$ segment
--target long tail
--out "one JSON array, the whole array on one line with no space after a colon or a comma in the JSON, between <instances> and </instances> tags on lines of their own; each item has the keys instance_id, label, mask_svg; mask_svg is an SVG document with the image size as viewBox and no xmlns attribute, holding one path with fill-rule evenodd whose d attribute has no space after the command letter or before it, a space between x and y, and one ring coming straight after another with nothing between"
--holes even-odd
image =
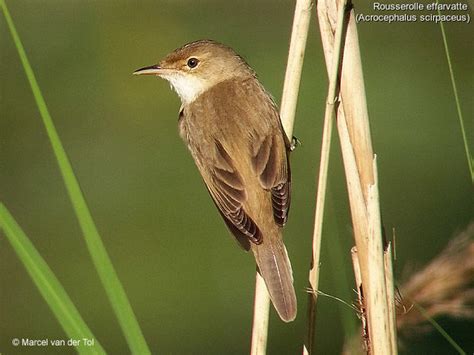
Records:
<instances>
[{"instance_id":1,"label":"long tail","mask_svg":"<svg viewBox=\"0 0 474 355\"><path fill-rule=\"evenodd\" d=\"M265 281L270 297L277 312L283 321L288 322L295 320L297 310L297 302L293 282L292 270L286 249L281 238L269 239L264 239L263 243L252 247L260 273Z\"/></svg>"}]
</instances>

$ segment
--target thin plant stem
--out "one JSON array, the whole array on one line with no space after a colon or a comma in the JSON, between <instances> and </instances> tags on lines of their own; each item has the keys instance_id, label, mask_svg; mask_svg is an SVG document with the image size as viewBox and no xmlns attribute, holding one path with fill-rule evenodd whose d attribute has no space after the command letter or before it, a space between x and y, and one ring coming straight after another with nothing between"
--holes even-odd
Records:
<instances>
[{"instance_id":1,"label":"thin plant stem","mask_svg":"<svg viewBox=\"0 0 474 355\"><path fill-rule=\"evenodd\" d=\"M445 31L443 21L439 21L445 51L453 90L456 106L458 116L462 135L464 144L465 151L467 159L469 171L471 176L471 181L474 185L474 158L471 153L469 148L469 144L467 136L466 129L464 125L464 120L463 116L459 97L455 78L449 49ZM440 9L438 7L438 14L441 15ZM438 5L438 0L436 2Z\"/></svg>"},{"instance_id":2,"label":"thin plant stem","mask_svg":"<svg viewBox=\"0 0 474 355\"><path fill-rule=\"evenodd\" d=\"M396 333L396 316L395 293L395 283L393 274L392 255L392 245L389 241L386 246L384 253L384 266L386 278L386 289L388 309L390 322L389 325L390 338L394 340L398 339L397 338ZM396 355L397 349L397 344L392 342L392 353Z\"/></svg>"},{"instance_id":3,"label":"thin plant stem","mask_svg":"<svg viewBox=\"0 0 474 355\"><path fill-rule=\"evenodd\" d=\"M419 311L433 326L450 344L460 355L466 355L466 353L455 341L433 318L429 316L423 307L416 303L414 303L414 305Z\"/></svg>"},{"instance_id":4,"label":"thin plant stem","mask_svg":"<svg viewBox=\"0 0 474 355\"><path fill-rule=\"evenodd\" d=\"M308 319L307 340L303 350L304 355L313 353L315 329L317 292L319 283L320 257L324 212L327 187L327 182L331 139L332 135L333 119L335 115L338 92L338 76L342 53L341 47L343 36L345 9L347 1L342 1L339 5L338 17L337 21L333 54L329 77L329 83L324 120L320 162L313 233L312 252L311 268L309 274L310 293L308 299Z\"/></svg>"},{"instance_id":5,"label":"thin plant stem","mask_svg":"<svg viewBox=\"0 0 474 355\"><path fill-rule=\"evenodd\" d=\"M280 116L285 132L291 142L293 135L293 129L296 111L297 101L305 52L311 14L312 0L297 0L296 3L290 43L287 66L286 69L280 108Z\"/></svg>"},{"instance_id":6,"label":"thin plant stem","mask_svg":"<svg viewBox=\"0 0 474 355\"><path fill-rule=\"evenodd\" d=\"M254 315L252 330L251 350L250 353L252 355L265 354L266 352L268 328L270 305L268 293L265 283L261 275L257 271L256 276Z\"/></svg>"},{"instance_id":7,"label":"thin plant stem","mask_svg":"<svg viewBox=\"0 0 474 355\"><path fill-rule=\"evenodd\" d=\"M344 39L344 54L340 77L341 96L337 116L337 123L351 211L352 221L357 253L352 254L357 258L361 279L362 302L360 306L367 321L367 343L371 354L396 354L396 335L390 331L392 321L388 309L390 303L387 296L387 284L393 284L389 279L394 276L385 274L392 269L384 267L379 200L374 155L371 140L369 120L355 16L351 9ZM320 0L318 4L318 16L326 62L329 70L334 52L334 34L336 26L337 9L335 0Z\"/></svg>"},{"instance_id":8,"label":"thin plant stem","mask_svg":"<svg viewBox=\"0 0 474 355\"><path fill-rule=\"evenodd\" d=\"M368 267L370 271L368 284L370 285L371 297L367 298L367 307L370 313L370 322L371 346L374 354L397 354L397 350L395 326L395 313L393 272L390 258L385 257L386 253L384 249L383 242L379 201L378 176L376 160L376 154L373 159L374 183L368 188L367 208L368 230L368 242L367 246L369 252ZM387 289L391 286L390 290Z\"/></svg>"},{"instance_id":9,"label":"thin plant stem","mask_svg":"<svg viewBox=\"0 0 474 355\"><path fill-rule=\"evenodd\" d=\"M4 0L0 0L0 6L2 10L25 72L46 130L64 182L82 231L90 254L95 267L130 348L133 353L148 354L150 352L128 299L100 236L70 162L64 149L51 117L32 68Z\"/></svg>"},{"instance_id":10,"label":"thin plant stem","mask_svg":"<svg viewBox=\"0 0 474 355\"><path fill-rule=\"evenodd\" d=\"M282 96L280 108L280 117L284 130L290 141L292 140L297 101L301 77L304 56L311 14L312 0L297 0L295 8L289 51ZM270 299L266 287L262 287L263 281L259 275L256 276L256 284L254 316L252 330L252 355L258 355L265 354L266 348L268 329L268 311L261 311L255 307L265 309L269 308ZM265 344L265 347L259 347L254 349L254 340L258 340L260 344Z\"/></svg>"}]
</instances>

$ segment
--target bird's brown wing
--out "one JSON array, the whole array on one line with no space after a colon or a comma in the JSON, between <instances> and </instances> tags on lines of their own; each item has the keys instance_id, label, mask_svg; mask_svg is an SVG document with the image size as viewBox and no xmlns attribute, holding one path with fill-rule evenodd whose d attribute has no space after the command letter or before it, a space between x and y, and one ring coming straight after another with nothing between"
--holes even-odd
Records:
<instances>
[{"instance_id":1,"label":"bird's brown wing","mask_svg":"<svg viewBox=\"0 0 474 355\"><path fill-rule=\"evenodd\" d=\"M250 250L250 241L257 244L261 243L262 237L260 230L255 223L246 213L242 207L247 198L247 194L245 188L242 178L234 166L231 158L219 141L215 139L215 157L213 166L207 166L208 170L207 178L205 180L208 189L226 224L231 231L245 250Z\"/></svg>"},{"instance_id":2,"label":"bird's brown wing","mask_svg":"<svg viewBox=\"0 0 474 355\"><path fill-rule=\"evenodd\" d=\"M259 177L260 183L264 189L271 191L273 213L275 222L280 226L284 226L287 220L290 206L290 193L291 177L287 153L287 147L284 136L269 134L261 141L254 142L252 162L254 170Z\"/></svg>"}]
</instances>

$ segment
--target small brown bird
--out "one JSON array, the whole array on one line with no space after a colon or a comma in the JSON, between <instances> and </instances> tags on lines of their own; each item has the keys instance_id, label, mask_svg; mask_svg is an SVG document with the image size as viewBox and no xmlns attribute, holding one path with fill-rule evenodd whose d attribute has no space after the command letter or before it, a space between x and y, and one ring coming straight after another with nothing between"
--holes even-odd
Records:
<instances>
[{"instance_id":1,"label":"small brown bird","mask_svg":"<svg viewBox=\"0 0 474 355\"><path fill-rule=\"evenodd\" d=\"M179 112L179 132L190 151L212 198L227 226L245 250L252 250L260 273L264 279L272 301L282 320L287 322L295 320L297 309L291 265L282 238L282 228L287 221L290 204L290 188L291 182L288 156L290 145L281 123L276 105L258 80L255 73L242 58L229 47L211 40L201 40L184 45L169 54L159 64L135 70L135 75L155 75L168 80L183 102Z\"/></svg>"}]
</instances>

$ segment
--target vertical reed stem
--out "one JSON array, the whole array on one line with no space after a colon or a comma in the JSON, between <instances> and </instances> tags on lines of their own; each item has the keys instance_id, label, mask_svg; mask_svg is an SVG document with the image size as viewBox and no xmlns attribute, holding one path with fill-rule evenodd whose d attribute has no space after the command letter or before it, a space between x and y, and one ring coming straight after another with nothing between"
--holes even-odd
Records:
<instances>
[{"instance_id":1,"label":"vertical reed stem","mask_svg":"<svg viewBox=\"0 0 474 355\"><path fill-rule=\"evenodd\" d=\"M362 298L362 309L366 309L369 353L374 354L396 354L396 335L390 331L394 312L388 310L392 303L388 299L393 292L387 293L387 285L391 284L392 275L384 265L384 253L382 239L376 165L371 140L366 99L356 24L353 11L351 10L345 36L344 53L340 76L341 94L341 102L338 108L337 123L343 159L354 231L354 237L357 248L358 265L360 266ZM337 5L335 0L321 0L318 4L318 15L327 66L331 64L334 52Z\"/></svg>"},{"instance_id":2,"label":"vertical reed stem","mask_svg":"<svg viewBox=\"0 0 474 355\"><path fill-rule=\"evenodd\" d=\"M342 1L339 7L337 17L336 32L334 38L334 47L331 66L328 66L329 78L329 82L324 121L320 162L314 222L311 266L309 274L310 292L308 298L308 324L306 344L303 349L303 354L308 354L313 353L316 316L316 309L317 293L319 281L319 273L320 269L319 265L325 202L327 186L327 181L331 140L332 134L333 118L335 114L338 92L338 75L342 54L341 47L343 40L344 17L345 13L346 1Z\"/></svg>"},{"instance_id":3,"label":"vertical reed stem","mask_svg":"<svg viewBox=\"0 0 474 355\"><path fill-rule=\"evenodd\" d=\"M256 276L255 296L254 303L254 314L252 330L251 350L249 354L254 355L265 354L266 352L268 329L270 301L267 289L264 281L261 275L257 271Z\"/></svg>"},{"instance_id":4,"label":"vertical reed stem","mask_svg":"<svg viewBox=\"0 0 474 355\"><path fill-rule=\"evenodd\" d=\"M287 66L286 70L280 110L280 117L285 131L290 141L292 140L294 122L304 56L311 12L311 0L297 0L295 10L290 43ZM256 280L256 287L254 307L254 316L252 330L252 336L251 355L257 355L265 354L268 329L268 312L270 300L267 290L262 278L257 273Z\"/></svg>"}]
</instances>

